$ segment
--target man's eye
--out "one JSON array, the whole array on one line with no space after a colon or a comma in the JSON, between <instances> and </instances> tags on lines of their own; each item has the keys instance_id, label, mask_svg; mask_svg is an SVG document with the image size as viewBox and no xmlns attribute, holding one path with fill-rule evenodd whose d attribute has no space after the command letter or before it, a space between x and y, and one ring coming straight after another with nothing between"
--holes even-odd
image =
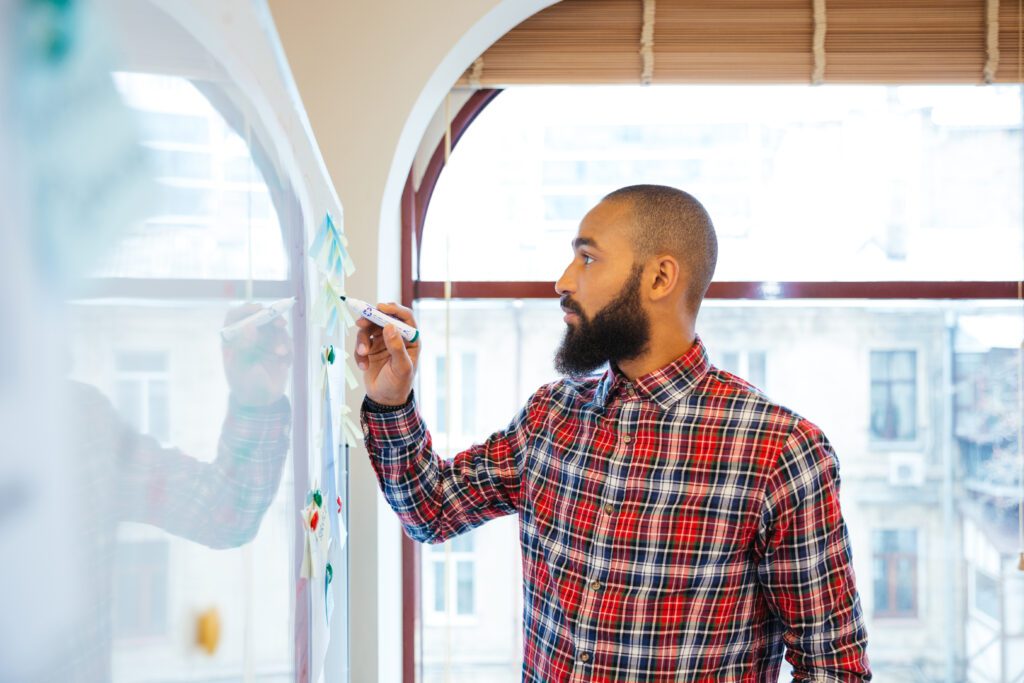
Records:
<instances>
[{"instance_id":1,"label":"man's eye","mask_svg":"<svg viewBox=\"0 0 1024 683\"><path fill-rule=\"evenodd\" d=\"M588 265L594 261L593 257L589 255L583 253L582 258L584 265Z\"/></svg>"}]
</instances>

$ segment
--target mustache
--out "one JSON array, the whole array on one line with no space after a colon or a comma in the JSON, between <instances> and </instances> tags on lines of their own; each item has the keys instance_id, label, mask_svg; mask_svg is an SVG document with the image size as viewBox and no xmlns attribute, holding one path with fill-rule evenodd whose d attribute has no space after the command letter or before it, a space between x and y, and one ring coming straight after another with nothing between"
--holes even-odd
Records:
<instances>
[{"instance_id":1,"label":"mustache","mask_svg":"<svg viewBox=\"0 0 1024 683\"><path fill-rule=\"evenodd\" d=\"M571 299L568 295L565 295L560 298L560 305L562 309L570 311L579 315L582 317L583 313L582 309L578 303Z\"/></svg>"}]
</instances>

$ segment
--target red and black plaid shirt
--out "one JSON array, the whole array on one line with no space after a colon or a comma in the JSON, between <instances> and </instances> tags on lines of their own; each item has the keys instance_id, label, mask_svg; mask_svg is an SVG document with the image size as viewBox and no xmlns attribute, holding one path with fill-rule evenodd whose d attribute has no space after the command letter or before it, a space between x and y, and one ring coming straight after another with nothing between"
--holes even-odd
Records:
<instances>
[{"instance_id":1,"label":"red and black plaid shirt","mask_svg":"<svg viewBox=\"0 0 1024 683\"><path fill-rule=\"evenodd\" d=\"M430 436L413 403L388 410L367 400L362 413L366 443L383 492L414 540L439 543L497 516L518 513L524 565L524 681L543 683L570 681L777 681L784 649L797 680L830 681L870 680L864 624L852 568L848 537L840 509L838 460L818 427L775 403L745 382L710 365L700 338L683 356L667 366L631 382L615 370L584 380L563 380L540 388L507 428L446 462L432 451Z\"/></svg>"}]
</instances>

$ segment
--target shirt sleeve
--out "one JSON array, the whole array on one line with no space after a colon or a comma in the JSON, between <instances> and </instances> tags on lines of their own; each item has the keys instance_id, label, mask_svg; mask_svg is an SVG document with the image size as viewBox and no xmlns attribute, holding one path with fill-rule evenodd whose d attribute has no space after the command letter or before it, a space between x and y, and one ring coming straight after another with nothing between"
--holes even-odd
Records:
<instances>
[{"instance_id":1,"label":"shirt sleeve","mask_svg":"<svg viewBox=\"0 0 1024 683\"><path fill-rule=\"evenodd\" d=\"M757 535L757 549L761 556L758 568L759 579L770 605L783 624L787 660L793 667L794 681L842 682L872 680L866 650L867 636L855 580L848 534L840 509L838 461L829 442L818 428L802 419L789 435L775 468L770 474Z\"/></svg>"},{"instance_id":2,"label":"shirt sleeve","mask_svg":"<svg viewBox=\"0 0 1024 683\"><path fill-rule=\"evenodd\" d=\"M231 400L221 431L216 459L206 463L174 448L164 448L154 439L122 425L117 450L116 468L119 483L116 503L120 519L153 524L171 533L214 548L237 547L253 539L258 531L264 514L276 496L290 444L290 405L286 397L268 407L248 407Z\"/></svg>"},{"instance_id":3,"label":"shirt sleeve","mask_svg":"<svg viewBox=\"0 0 1024 683\"><path fill-rule=\"evenodd\" d=\"M459 453L452 460L444 460L433 450L431 437L416 407L415 399L390 411L381 411L365 402L361 414L366 447L383 494L400 519L409 537L421 542L439 543L479 525L490 519L516 512L519 508L524 458L539 419L545 388L536 392L506 428L493 434L484 442Z\"/></svg>"}]
</instances>

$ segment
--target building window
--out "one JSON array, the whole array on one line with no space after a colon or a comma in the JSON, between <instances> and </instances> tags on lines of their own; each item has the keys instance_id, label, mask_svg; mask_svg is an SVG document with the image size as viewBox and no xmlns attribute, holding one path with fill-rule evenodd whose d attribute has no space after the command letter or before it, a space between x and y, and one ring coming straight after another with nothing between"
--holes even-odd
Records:
<instances>
[{"instance_id":1,"label":"building window","mask_svg":"<svg viewBox=\"0 0 1024 683\"><path fill-rule=\"evenodd\" d=\"M118 542L116 551L114 592L113 631L115 638L124 639L158 637L166 635L168 630L168 582L169 546L165 539L139 542Z\"/></svg>"},{"instance_id":2,"label":"building window","mask_svg":"<svg viewBox=\"0 0 1024 683\"><path fill-rule=\"evenodd\" d=\"M917 569L918 560L917 531L913 529L886 529L875 531L873 540L874 550L874 613L876 617L917 617L918 574Z\"/></svg>"},{"instance_id":3,"label":"building window","mask_svg":"<svg viewBox=\"0 0 1024 683\"><path fill-rule=\"evenodd\" d=\"M431 589L424 592L424 612L429 621L456 621L474 616L476 612L476 556L474 532L467 532L451 540L447 544L426 546L423 554L424 564L424 585Z\"/></svg>"},{"instance_id":4,"label":"building window","mask_svg":"<svg viewBox=\"0 0 1024 683\"><path fill-rule=\"evenodd\" d=\"M116 355L116 380L115 400L116 408L126 421L139 432L148 434L164 444L170 442L169 372L166 352L122 352Z\"/></svg>"},{"instance_id":5,"label":"building window","mask_svg":"<svg viewBox=\"0 0 1024 683\"><path fill-rule=\"evenodd\" d=\"M975 568L973 572L974 579L973 586L973 606L976 612L998 621L1000 617L999 583L998 579L979 569Z\"/></svg>"},{"instance_id":6,"label":"building window","mask_svg":"<svg viewBox=\"0 0 1024 683\"><path fill-rule=\"evenodd\" d=\"M438 356L436 359L436 383L435 387L436 397L436 418L435 423L439 432L448 432L447 392L447 365L445 356Z\"/></svg>"},{"instance_id":7,"label":"building window","mask_svg":"<svg viewBox=\"0 0 1024 683\"><path fill-rule=\"evenodd\" d=\"M435 414L429 424L435 425L435 435L447 434L450 426L453 437L475 436L477 422L476 415L479 409L476 396L477 378L477 355L475 351L464 351L454 355L455 361L450 382L453 393L450 407L448 394L449 386L447 356L441 355L436 357L434 366L435 372L433 390Z\"/></svg>"},{"instance_id":8,"label":"building window","mask_svg":"<svg viewBox=\"0 0 1024 683\"><path fill-rule=\"evenodd\" d=\"M763 391L766 387L766 351L726 351L721 354L720 367L725 370L740 377L759 389Z\"/></svg>"},{"instance_id":9,"label":"building window","mask_svg":"<svg viewBox=\"0 0 1024 683\"><path fill-rule=\"evenodd\" d=\"M872 351L870 355L871 389L871 409L870 426L872 438L879 440L896 441L913 441L916 437L916 407L917 403L916 390L916 351Z\"/></svg>"}]
</instances>

